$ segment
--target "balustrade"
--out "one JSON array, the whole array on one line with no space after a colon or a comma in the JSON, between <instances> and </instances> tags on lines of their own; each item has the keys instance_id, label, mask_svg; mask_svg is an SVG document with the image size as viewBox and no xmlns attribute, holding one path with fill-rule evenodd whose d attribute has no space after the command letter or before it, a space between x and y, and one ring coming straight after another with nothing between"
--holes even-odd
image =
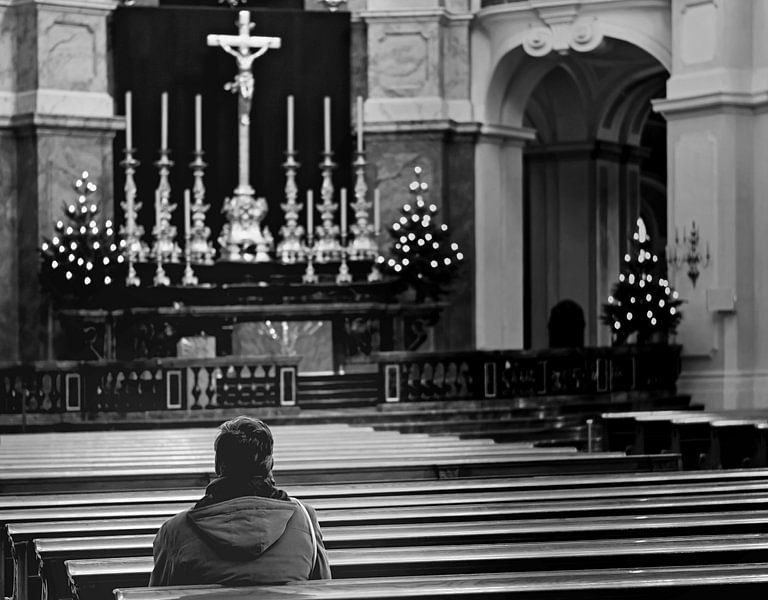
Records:
<instances>
[{"instance_id":1,"label":"balustrade","mask_svg":"<svg viewBox=\"0 0 768 600\"><path fill-rule=\"evenodd\" d=\"M477 351L430 353L384 352L373 355L379 366L380 402L449 400L458 399L508 398L538 395L573 395L660 390L673 391L680 371L680 345L648 345L531 351Z\"/></svg>"},{"instance_id":2,"label":"balustrade","mask_svg":"<svg viewBox=\"0 0 768 600\"><path fill-rule=\"evenodd\" d=\"M86 413L201 409L295 405L296 373L300 357L255 356L211 358L155 359L136 361L39 362L31 364L13 364L0 366L0 414L16 414L82 412Z\"/></svg>"}]
</instances>

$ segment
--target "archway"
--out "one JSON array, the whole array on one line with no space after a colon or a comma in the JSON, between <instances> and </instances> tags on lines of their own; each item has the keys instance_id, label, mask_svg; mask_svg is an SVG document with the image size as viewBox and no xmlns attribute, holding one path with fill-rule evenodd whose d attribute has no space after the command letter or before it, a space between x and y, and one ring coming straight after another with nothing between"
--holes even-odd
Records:
<instances>
[{"instance_id":1,"label":"archway","mask_svg":"<svg viewBox=\"0 0 768 600\"><path fill-rule=\"evenodd\" d=\"M551 54L544 58L523 57L519 62L519 73L536 72L535 86L518 85L519 75L514 77L516 89L503 105L520 107L519 89L531 89L523 105L524 125L536 131L536 140L527 144L523 152L524 170L523 204L524 226L524 343L526 347L546 347L548 340L547 320L552 307L567 297L583 307L586 321L585 344L592 345L610 343L610 334L599 322L600 307L618 273L619 261L639 215L649 224L656 251L663 255L666 226L666 131L664 121L651 112L650 99L663 96L667 72L653 57L627 42L606 38L598 50L582 54Z\"/></svg>"}]
</instances>

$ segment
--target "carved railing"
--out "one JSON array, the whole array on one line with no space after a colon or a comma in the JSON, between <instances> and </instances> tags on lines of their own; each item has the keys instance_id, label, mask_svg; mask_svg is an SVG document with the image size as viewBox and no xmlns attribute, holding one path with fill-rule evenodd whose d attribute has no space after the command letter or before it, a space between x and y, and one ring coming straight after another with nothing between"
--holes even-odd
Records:
<instances>
[{"instance_id":1,"label":"carved railing","mask_svg":"<svg viewBox=\"0 0 768 600\"><path fill-rule=\"evenodd\" d=\"M507 398L541 395L572 395L661 390L674 391L680 370L680 345L651 345L570 349L448 352L435 353L385 352L373 356L379 365L379 402L396 402L464 399Z\"/></svg>"},{"instance_id":2,"label":"carved railing","mask_svg":"<svg viewBox=\"0 0 768 600\"><path fill-rule=\"evenodd\" d=\"M212 358L154 359L138 361L56 361L27 364L8 364L0 366L0 414L14 414L80 412L93 413L115 411L190 410L234 407L295 406L297 367L300 357L253 356Z\"/></svg>"}]
</instances>

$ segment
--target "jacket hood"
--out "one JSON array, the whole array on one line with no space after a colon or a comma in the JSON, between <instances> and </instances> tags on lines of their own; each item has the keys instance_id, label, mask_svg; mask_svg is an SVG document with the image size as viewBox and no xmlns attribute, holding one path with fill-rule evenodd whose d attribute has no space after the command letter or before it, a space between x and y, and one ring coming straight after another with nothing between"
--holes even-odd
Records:
<instances>
[{"instance_id":1,"label":"jacket hood","mask_svg":"<svg viewBox=\"0 0 768 600\"><path fill-rule=\"evenodd\" d=\"M233 499L200 508L191 509L186 516L188 520L201 537L221 555L232 558L251 559L259 556L282 536L290 519L294 515L296 508L293 502L250 496Z\"/></svg>"}]
</instances>

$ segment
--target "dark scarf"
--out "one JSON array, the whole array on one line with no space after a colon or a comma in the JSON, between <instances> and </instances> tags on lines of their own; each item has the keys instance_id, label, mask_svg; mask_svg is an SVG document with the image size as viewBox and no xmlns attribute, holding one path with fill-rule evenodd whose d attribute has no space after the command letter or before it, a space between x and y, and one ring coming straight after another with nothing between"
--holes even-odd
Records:
<instances>
[{"instance_id":1,"label":"dark scarf","mask_svg":"<svg viewBox=\"0 0 768 600\"><path fill-rule=\"evenodd\" d=\"M270 473L268 477L254 476L250 478L240 477L223 476L213 480L206 488L206 495L195 504L195 509L201 508L236 498L247 496L254 496L287 501L291 500L285 491L275 487L275 482Z\"/></svg>"}]
</instances>

